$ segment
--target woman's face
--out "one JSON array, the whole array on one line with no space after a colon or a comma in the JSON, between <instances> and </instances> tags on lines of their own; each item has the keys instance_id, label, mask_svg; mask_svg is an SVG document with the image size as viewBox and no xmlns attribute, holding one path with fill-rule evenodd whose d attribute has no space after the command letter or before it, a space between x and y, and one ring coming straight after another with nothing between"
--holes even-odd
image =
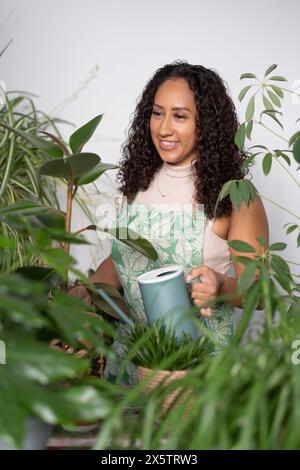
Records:
<instances>
[{"instance_id":1,"label":"woman's face","mask_svg":"<svg viewBox=\"0 0 300 470\"><path fill-rule=\"evenodd\" d=\"M150 130L153 143L161 159L166 162L178 166L187 164L197 158L196 135L196 105L193 93L186 80L182 78L176 79L169 79L162 84L158 89L155 95L153 108L150 123Z\"/></svg>"}]
</instances>

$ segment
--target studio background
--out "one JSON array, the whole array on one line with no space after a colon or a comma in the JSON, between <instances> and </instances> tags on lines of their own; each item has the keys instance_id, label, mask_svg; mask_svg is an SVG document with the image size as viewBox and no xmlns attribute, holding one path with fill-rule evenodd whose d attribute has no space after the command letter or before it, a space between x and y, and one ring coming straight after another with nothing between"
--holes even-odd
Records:
<instances>
[{"instance_id":1,"label":"studio background","mask_svg":"<svg viewBox=\"0 0 300 470\"><path fill-rule=\"evenodd\" d=\"M238 112L240 122L244 120L245 104L238 101L239 90L246 84L238 78L244 72L252 72L262 77L266 68L273 63L279 64L278 74L288 77L290 87L300 94L300 80L298 54L300 3L296 0L272 0L244 2L236 0L219 1L185 0L146 1L142 0L54 0L50 2L34 0L0 0L0 49L12 38L12 43L0 60L0 79L8 90L24 90L37 94L36 106L45 112L70 121L78 127L100 113L105 113L102 122L86 149L99 154L104 162L118 163L122 144L138 97L147 81L158 68L179 58L215 69L227 83ZM251 169L253 182L261 194L293 212L299 212L299 187L275 161L268 177L264 176L260 163ZM286 236L283 225L288 222L298 223L295 218L263 199L270 225L270 242L284 241L289 245L284 254L287 260L299 261L296 256L296 232ZM78 247L72 251L83 271L94 268L110 253L109 242L100 243L92 234L87 236L95 244L90 247ZM289 94L282 112L286 115L284 135L290 137L295 130L294 121L300 117L300 99ZM116 194L115 170L103 175L97 185L107 202ZM275 148L282 143L276 137L260 128L253 133L253 145L257 143ZM91 209L95 208L101 199L91 187L90 198ZM73 228L81 227L86 222L78 210L75 215ZM70 126L63 126L62 131L66 137L74 131ZM300 184L294 163L290 171ZM269 122L273 130L277 126Z\"/></svg>"}]
</instances>

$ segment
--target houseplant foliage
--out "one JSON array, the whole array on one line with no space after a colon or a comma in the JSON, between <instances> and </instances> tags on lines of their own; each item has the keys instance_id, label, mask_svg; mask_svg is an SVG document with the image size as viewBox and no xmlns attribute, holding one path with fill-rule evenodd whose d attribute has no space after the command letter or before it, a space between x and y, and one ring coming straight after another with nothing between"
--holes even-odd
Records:
<instances>
[{"instance_id":1,"label":"houseplant foliage","mask_svg":"<svg viewBox=\"0 0 300 470\"><path fill-rule=\"evenodd\" d=\"M19 138L0 125L0 208L4 208L18 201L25 199L38 200L42 203L52 204L58 210L59 206L55 190L55 184L49 184L45 179L41 180L37 173L37 167L47 160L54 158L50 154L42 153L34 147L26 140ZM34 95L24 92L5 91L0 85L0 122L8 125L35 138L39 129L48 129L56 135L60 135L57 126L61 120L52 118L38 109L35 104ZM14 229L2 223L0 227L0 234L7 234L16 241L16 250L2 250L1 261L2 269L9 270L17 262L21 265L25 247L23 237ZM38 262L38 258L30 260L32 264Z\"/></svg>"},{"instance_id":2,"label":"houseplant foliage","mask_svg":"<svg viewBox=\"0 0 300 470\"><path fill-rule=\"evenodd\" d=\"M26 417L34 416L48 423L70 424L94 421L107 416L111 408L111 399L85 377L90 368L90 359L99 355L110 356L103 337L113 337L113 332L93 308L87 311L87 306L78 299L73 298L64 293L68 286L68 277L70 270L95 293L95 286L81 273L76 269L76 262L69 252L71 243L87 243L80 233L71 233L72 205L79 186L95 181L104 171L116 167L101 162L99 155L82 152L82 148L93 134L102 117L98 116L71 135L68 146L57 136L46 131L47 139L19 129L1 121L0 126L9 142L19 139L44 156L46 161L38 169L38 175L62 179L67 185L67 206L65 212L47 205L47 201L36 198L26 199L22 198L0 209L0 222L23 237L24 243L22 266L9 274L1 273L0 339L6 348L6 364L1 366L0 397L1 415L0 436L13 446L20 447L23 441ZM154 259L157 255L150 243L127 230L128 238L124 241ZM86 358L69 355L50 346L56 338ZM2 233L0 243L7 251L16 249L16 241ZM28 264L38 257L43 261L39 267ZM83 228L79 232L98 229L94 225ZM20 394L20 387L24 393Z\"/></svg>"},{"instance_id":3,"label":"houseplant foliage","mask_svg":"<svg viewBox=\"0 0 300 470\"><path fill-rule=\"evenodd\" d=\"M72 298L53 286L50 292L48 283L27 279L19 274L10 274L2 273L0 284L1 305L0 310L0 337L6 349L5 363L0 366L0 406L1 410L0 437L15 448L23 445L26 418L33 416L48 424L72 424L84 421L89 422L106 417L111 410L111 400L89 383L86 377L90 366L90 357L99 354L110 354L101 338L103 334L112 335L112 331L99 316L87 312L86 306L78 299ZM69 344L76 350L86 349L88 353L85 358L76 357L49 346L54 338L59 338ZM60 266L60 252L52 253L53 258L59 258L54 265ZM40 250L47 250L46 242ZM44 240L49 240L47 232ZM41 238L40 230L37 238Z\"/></svg>"},{"instance_id":4,"label":"houseplant foliage","mask_svg":"<svg viewBox=\"0 0 300 470\"><path fill-rule=\"evenodd\" d=\"M140 414L130 430L130 435L127 441L118 438L127 434L122 424L124 412L121 404L105 422L100 431L96 448L120 448L121 441L124 448L165 449L300 449L299 414L300 380L300 294L299 275L292 272L288 261L284 259L285 243L279 241L267 248L265 239L259 238L262 254L255 256L255 248L238 239L228 243L241 254L235 260L245 264L245 269L238 283L238 295L243 294L243 315L230 345L218 354L202 361L191 370L180 386L193 392L194 402L189 414L184 414L181 406L175 406L162 417L159 413L164 399L163 388L158 387L147 399L142 396L140 384L125 394L125 403L140 403ZM236 145L241 149L252 136L253 129L256 125L282 138L283 147L271 149L265 145L251 143L246 164L261 160L264 172L268 176L275 161L297 181L290 169L293 159L299 164L299 127L288 137L273 127L282 129L281 103L286 95L294 92L285 88L286 78L274 73L275 64L267 68L262 81L253 73L241 74L241 80L250 79L250 84L243 88L239 96L240 101L250 96L246 105L245 120L239 127L236 137ZM238 181L228 181L222 189L218 198L230 197L235 208L239 210L243 202L248 206L254 200L257 190L249 178ZM253 313L260 303L264 307L265 327L258 335L256 340L241 346L241 340ZM299 214L288 212L294 218L287 226L287 234L299 230ZM256 116L259 95L262 96L263 110ZM227 301L229 296L219 296L218 301ZM117 428L119 432L118 436L112 431ZM133 344L132 358L136 354ZM300 238L298 234L297 243L299 248Z\"/></svg>"}]
</instances>

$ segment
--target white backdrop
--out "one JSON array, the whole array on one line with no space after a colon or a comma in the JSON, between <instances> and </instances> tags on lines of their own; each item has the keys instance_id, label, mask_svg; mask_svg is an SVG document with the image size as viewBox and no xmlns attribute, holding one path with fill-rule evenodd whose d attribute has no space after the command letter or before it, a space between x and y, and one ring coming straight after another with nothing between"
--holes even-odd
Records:
<instances>
[{"instance_id":1,"label":"white backdrop","mask_svg":"<svg viewBox=\"0 0 300 470\"><path fill-rule=\"evenodd\" d=\"M103 120L87 149L99 153L105 162L117 163L120 156L120 146L137 99L146 82L157 68L176 59L183 59L215 69L226 81L237 108L240 120L244 119L245 106L237 101L238 92L246 84L239 80L240 73L252 71L262 77L265 70L272 63L279 63L278 74L287 76L290 85L295 87L300 77L298 54L300 3L296 0L254 0L250 2L211 0L164 0L112 0L108 1L98 0L1 0L0 7L1 30L0 35L0 50L12 36L13 42L0 60L0 80L4 81L7 88L31 91L39 96L36 102L39 109L71 121L78 127L99 113L105 113ZM299 187L275 161L271 173L265 178L259 164L252 171L254 183L262 195L299 214ZM264 200L269 220L271 241L287 241L286 259L297 262L296 233L285 236L284 223L298 221L290 215ZM76 249L75 255L82 269L93 267L109 253L109 247L98 244L92 247ZM300 98L292 100L290 94L284 109L286 113L285 130L287 137L293 133L295 120L300 116ZM275 136L260 129L254 133L253 142L275 147L281 143ZM102 177L98 185L101 191L112 193L115 171ZM73 228L83 225L82 217L77 215ZM290 171L300 183L300 179L294 164ZM69 127L64 130L65 135L73 130ZM92 196L92 201L95 205L99 199ZM300 272L293 267L293 272Z\"/></svg>"}]
</instances>

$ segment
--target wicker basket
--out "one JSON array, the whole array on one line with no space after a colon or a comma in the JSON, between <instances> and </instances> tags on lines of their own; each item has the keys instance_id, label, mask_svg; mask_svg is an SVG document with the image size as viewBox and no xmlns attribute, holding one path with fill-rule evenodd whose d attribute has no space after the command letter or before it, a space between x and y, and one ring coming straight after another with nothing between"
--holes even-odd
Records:
<instances>
[{"instance_id":1,"label":"wicker basket","mask_svg":"<svg viewBox=\"0 0 300 470\"><path fill-rule=\"evenodd\" d=\"M144 381L142 389L145 394L149 394L160 384L166 385L173 381L186 377L188 372L184 370L180 371L156 370L145 368L138 365L137 369L139 381ZM186 412L190 409L191 405L190 401L187 400L190 393L188 390L182 393L182 388L178 387L167 395L162 405L164 411L168 411L172 405L177 406L181 405L187 401ZM177 400L177 398L180 394L180 396Z\"/></svg>"}]
</instances>

